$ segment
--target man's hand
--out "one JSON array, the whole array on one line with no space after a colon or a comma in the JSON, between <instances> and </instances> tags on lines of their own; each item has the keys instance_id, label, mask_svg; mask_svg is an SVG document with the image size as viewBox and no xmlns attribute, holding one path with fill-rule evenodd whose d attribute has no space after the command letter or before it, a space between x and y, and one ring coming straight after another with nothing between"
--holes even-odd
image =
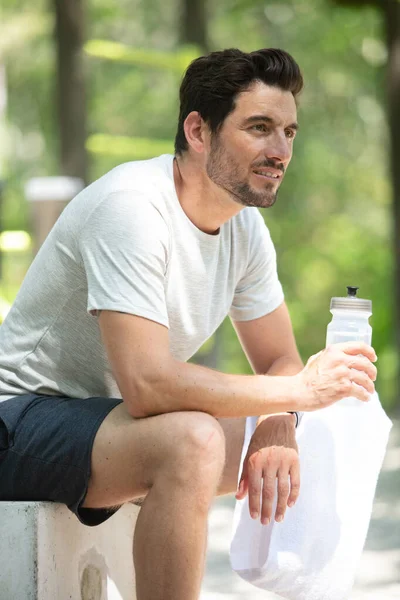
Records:
<instances>
[{"instance_id":1,"label":"man's hand","mask_svg":"<svg viewBox=\"0 0 400 600\"><path fill-rule=\"evenodd\" d=\"M292 506L298 498L300 485L300 473L298 449L295 437L295 415L289 415L270 416L258 425L250 441L249 447L243 465L243 469L236 497L239 501L249 494L249 507L252 518L256 519L261 515L262 524L268 524L272 517L272 508L276 486L276 481L278 477L278 497L275 518L278 522L283 520L287 506ZM260 495L261 497L261 514L260 511Z\"/></svg>"},{"instance_id":2,"label":"man's hand","mask_svg":"<svg viewBox=\"0 0 400 600\"><path fill-rule=\"evenodd\" d=\"M364 402L368 401L375 390L374 382L377 376L377 370L374 363L377 359L374 349L370 346L361 342L345 342L331 345L317 354L310 357L304 369L293 378L298 396L298 410L311 411L326 407L346 397L354 397Z\"/></svg>"}]
</instances>

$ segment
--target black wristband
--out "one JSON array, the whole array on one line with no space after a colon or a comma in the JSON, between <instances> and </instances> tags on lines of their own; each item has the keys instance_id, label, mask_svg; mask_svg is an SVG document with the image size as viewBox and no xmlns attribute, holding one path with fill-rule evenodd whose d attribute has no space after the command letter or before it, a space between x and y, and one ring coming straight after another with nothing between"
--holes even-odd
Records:
<instances>
[{"instance_id":1,"label":"black wristband","mask_svg":"<svg viewBox=\"0 0 400 600\"><path fill-rule=\"evenodd\" d=\"M288 411L289 414L294 414L296 418L296 421L295 428L297 428L299 423L299 416L297 412L295 411Z\"/></svg>"}]
</instances>

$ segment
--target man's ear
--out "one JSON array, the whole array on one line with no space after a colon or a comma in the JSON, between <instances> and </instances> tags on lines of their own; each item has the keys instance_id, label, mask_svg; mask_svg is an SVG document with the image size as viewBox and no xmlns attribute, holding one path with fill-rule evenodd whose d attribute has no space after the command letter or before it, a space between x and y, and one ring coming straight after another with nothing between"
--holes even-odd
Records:
<instances>
[{"instance_id":1,"label":"man's ear","mask_svg":"<svg viewBox=\"0 0 400 600\"><path fill-rule=\"evenodd\" d=\"M189 146L197 153L203 153L205 146L207 125L203 120L199 112L193 110L186 118L184 122L184 130L187 141Z\"/></svg>"}]
</instances>

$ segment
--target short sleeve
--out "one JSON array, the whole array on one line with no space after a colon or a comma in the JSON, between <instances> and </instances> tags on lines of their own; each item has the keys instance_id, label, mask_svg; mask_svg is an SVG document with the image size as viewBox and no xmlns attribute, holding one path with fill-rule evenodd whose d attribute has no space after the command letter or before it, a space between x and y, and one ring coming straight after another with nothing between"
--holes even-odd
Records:
<instances>
[{"instance_id":1,"label":"short sleeve","mask_svg":"<svg viewBox=\"0 0 400 600\"><path fill-rule=\"evenodd\" d=\"M168 226L161 214L148 198L133 191L122 191L110 194L99 203L82 226L78 242L81 258L86 275L88 288L87 311L92 315L97 316L99 310L111 310L133 314L153 320L169 327L164 284L168 258L169 238Z\"/></svg>"},{"instance_id":2,"label":"short sleeve","mask_svg":"<svg viewBox=\"0 0 400 600\"><path fill-rule=\"evenodd\" d=\"M284 300L284 293L277 274L276 252L267 227L260 213L257 209L251 214L255 216L250 228L248 240L249 250L247 268L236 286L234 296L229 315L234 321L245 321L255 319L270 313L280 306Z\"/></svg>"}]
</instances>

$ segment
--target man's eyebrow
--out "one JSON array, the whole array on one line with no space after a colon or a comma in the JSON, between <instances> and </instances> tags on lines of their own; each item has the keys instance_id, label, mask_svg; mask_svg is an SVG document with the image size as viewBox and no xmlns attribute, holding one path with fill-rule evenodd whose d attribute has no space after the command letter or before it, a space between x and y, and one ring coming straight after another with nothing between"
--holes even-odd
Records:
<instances>
[{"instance_id":1,"label":"man's eyebrow","mask_svg":"<svg viewBox=\"0 0 400 600\"><path fill-rule=\"evenodd\" d=\"M275 120L272 118L265 115L254 115L249 117L244 121L245 125L249 125L256 122L262 122L262 121L266 122L270 124L275 124ZM293 129L297 131L299 128L299 124L296 122L294 122L287 126L287 128Z\"/></svg>"}]
</instances>

